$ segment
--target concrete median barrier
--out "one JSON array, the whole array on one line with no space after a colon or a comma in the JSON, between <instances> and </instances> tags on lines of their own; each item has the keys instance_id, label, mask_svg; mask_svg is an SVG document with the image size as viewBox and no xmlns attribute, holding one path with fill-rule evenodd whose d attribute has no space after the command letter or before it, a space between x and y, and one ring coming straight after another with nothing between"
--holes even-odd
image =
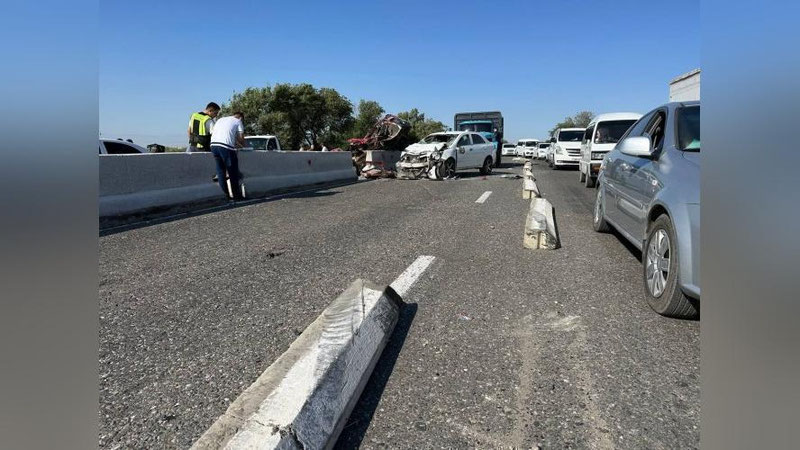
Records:
<instances>
[{"instance_id":1,"label":"concrete median barrier","mask_svg":"<svg viewBox=\"0 0 800 450\"><path fill-rule=\"evenodd\" d=\"M560 247L560 242L555 219L554 209L550 202L542 198L532 198L530 208L526 221L523 239L523 244L526 248L533 249L556 249Z\"/></svg>"},{"instance_id":2,"label":"concrete median barrier","mask_svg":"<svg viewBox=\"0 0 800 450\"><path fill-rule=\"evenodd\" d=\"M218 184L212 180L216 170L213 155L204 152L200 153L169 153L134 155L101 155L99 163L99 217L119 216L147 211L151 209L204 201L223 197ZM258 196L273 190L330 182L356 179L349 152L257 152L239 152L239 164L248 197Z\"/></svg>"},{"instance_id":3,"label":"concrete median barrier","mask_svg":"<svg viewBox=\"0 0 800 450\"><path fill-rule=\"evenodd\" d=\"M193 445L191 449L325 449L333 447L374 368L398 320L401 300L391 287L382 288L362 280L356 280L334 301L323 312L260 377L231 404L227 410Z\"/></svg>"},{"instance_id":4,"label":"concrete median barrier","mask_svg":"<svg viewBox=\"0 0 800 450\"><path fill-rule=\"evenodd\" d=\"M541 196L537 184L536 186L535 180L531 177L527 177L523 179L523 189L522 193L523 199L527 199L536 198Z\"/></svg>"},{"instance_id":5,"label":"concrete median barrier","mask_svg":"<svg viewBox=\"0 0 800 450\"><path fill-rule=\"evenodd\" d=\"M389 170L396 170L396 164L400 159L401 151L397 151L373 150L365 151L366 155L366 161L367 165L371 164Z\"/></svg>"}]
</instances>

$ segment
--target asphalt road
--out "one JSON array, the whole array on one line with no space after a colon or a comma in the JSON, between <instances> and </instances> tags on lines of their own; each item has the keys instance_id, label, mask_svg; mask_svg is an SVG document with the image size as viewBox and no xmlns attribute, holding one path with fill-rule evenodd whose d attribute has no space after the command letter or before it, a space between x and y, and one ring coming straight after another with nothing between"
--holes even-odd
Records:
<instances>
[{"instance_id":1,"label":"asphalt road","mask_svg":"<svg viewBox=\"0 0 800 450\"><path fill-rule=\"evenodd\" d=\"M378 180L301 194L107 235L100 238L100 448L187 448L338 294L357 277L387 285L421 254L437 258L406 295L401 320L340 439L338 448L495 448L690 448L699 446L699 322L662 318L649 309L643 295L640 255L614 234L597 234L590 227L594 191L583 187L574 171L552 171L539 163L533 167L539 188L555 208L563 248L553 251L524 249L521 242L529 201L521 199L521 179L501 178L500 174L521 173L521 165L498 170L489 178L466 172L451 182ZM487 190L492 192L483 203L475 203Z\"/></svg>"}]
</instances>

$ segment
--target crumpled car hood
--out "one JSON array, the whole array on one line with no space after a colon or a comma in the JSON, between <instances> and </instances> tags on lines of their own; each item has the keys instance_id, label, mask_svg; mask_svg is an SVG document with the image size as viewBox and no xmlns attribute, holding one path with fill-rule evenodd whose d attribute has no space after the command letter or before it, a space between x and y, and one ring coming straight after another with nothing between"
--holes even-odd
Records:
<instances>
[{"instance_id":1,"label":"crumpled car hood","mask_svg":"<svg viewBox=\"0 0 800 450\"><path fill-rule=\"evenodd\" d=\"M419 155L424 154L428 154L434 151L442 149L446 147L446 143L424 144L420 143L416 143L407 147L403 154Z\"/></svg>"}]
</instances>

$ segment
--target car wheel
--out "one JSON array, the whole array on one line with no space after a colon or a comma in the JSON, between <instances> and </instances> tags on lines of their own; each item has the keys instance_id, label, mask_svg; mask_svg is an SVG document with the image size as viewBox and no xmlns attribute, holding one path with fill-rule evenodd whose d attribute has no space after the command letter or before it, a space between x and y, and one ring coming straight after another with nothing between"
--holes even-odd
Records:
<instances>
[{"instance_id":1,"label":"car wheel","mask_svg":"<svg viewBox=\"0 0 800 450\"><path fill-rule=\"evenodd\" d=\"M483 175L487 175L491 174L492 170L492 159L491 157L487 157L484 161L482 168L481 166L480 173Z\"/></svg>"},{"instance_id":2,"label":"car wheel","mask_svg":"<svg viewBox=\"0 0 800 450\"><path fill-rule=\"evenodd\" d=\"M439 168L439 178L443 179L450 178L455 176L456 167L455 160L451 158L445 161Z\"/></svg>"},{"instance_id":3,"label":"car wheel","mask_svg":"<svg viewBox=\"0 0 800 450\"><path fill-rule=\"evenodd\" d=\"M679 286L679 263L677 249L677 241L671 220L666 214L662 214L650 225L642 254L643 264L643 278L645 290L651 308L661 315L678 318L696 318L699 314L699 310L695 305L681 290Z\"/></svg>"},{"instance_id":4,"label":"car wheel","mask_svg":"<svg viewBox=\"0 0 800 450\"><path fill-rule=\"evenodd\" d=\"M585 182L586 176L581 170L579 166L579 182Z\"/></svg>"},{"instance_id":5,"label":"car wheel","mask_svg":"<svg viewBox=\"0 0 800 450\"><path fill-rule=\"evenodd\" d=\"M604 233L610 231L610 227L605 218L605 202L604 188L598 188L597 190L593 214L593 229L597 232Z\"/></svg>"},{"instance_id":6,"label":"car wheel","mask_svg":"<svg viewBox=\"0 0 800 450\"><path fill-rule=\"evenodd\" d=\"M586 188L591 188L595 187L596 183L596 179L589 174L588 173L584 175L585 180L584 184Z\"/></svg>"}]
</instances>

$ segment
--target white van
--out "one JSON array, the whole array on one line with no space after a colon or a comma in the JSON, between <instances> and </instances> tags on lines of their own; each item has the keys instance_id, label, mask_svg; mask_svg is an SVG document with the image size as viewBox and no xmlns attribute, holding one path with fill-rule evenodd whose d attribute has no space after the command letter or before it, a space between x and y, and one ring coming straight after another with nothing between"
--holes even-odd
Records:
<instances>
[{"instance_id":1,"label":"white van","mask_svg":"<svg viewBox=\"0 0 800 450\"><path fill-rule=\"evenodd\" d=\"M640 118L642 114L623 112L601 114L595 117L586 128L581 144L581 155L579 165L579 181L584 183L585 187L594 187L601 163L606 153L612 150L623 134Z\"/></svg>"},{"instance_id":2,"label":"white van","mask_svg":"<svg viewBox=\"0 0 800 450\"><path fill-rule=\"evenodd\" d=\"M560 128L555 130L551 139L551 148L548 160L550 167L557 169L563 167L577 167L580 159L580 144L586 128Z\"/></svg>"},{"instance_id":3,"label":"white van","mask_svg":"<svg viewBox=\"0 0 800 450\"><path fill-rule=\"evenodd\" d=\"M517 142L516 152L516 156L531 157L533 150L537 147L539 140L530 138L525 138L527 139L522 139Z\"/></svg>"}]
</instances>

